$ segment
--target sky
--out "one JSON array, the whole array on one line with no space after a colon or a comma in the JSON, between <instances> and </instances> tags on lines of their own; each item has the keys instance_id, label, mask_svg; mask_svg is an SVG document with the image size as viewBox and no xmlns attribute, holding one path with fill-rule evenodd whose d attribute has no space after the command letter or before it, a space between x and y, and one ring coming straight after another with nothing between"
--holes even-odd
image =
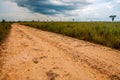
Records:
<instances>
[{"instance_id":1,"label":"sky","mask_svg":"<svg viewBox=\"0 0 120 80\"><path fill-rule=\"evenodd\" d=\"M120 21L120 0L0 0L0 22L3 19L10 21L16 21L20 20L29 21L33 20L46 21L72 21L74 19L76 21L110 21L112 20L108 17L111 15L117 15L117 18L116 16L115 21Z\"/></svg>"}]
</instances>

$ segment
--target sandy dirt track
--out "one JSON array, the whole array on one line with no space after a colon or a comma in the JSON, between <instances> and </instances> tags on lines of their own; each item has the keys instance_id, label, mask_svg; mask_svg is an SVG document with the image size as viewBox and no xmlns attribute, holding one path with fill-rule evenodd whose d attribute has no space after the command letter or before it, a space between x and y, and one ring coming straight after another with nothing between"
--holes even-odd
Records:
<instances>
[{"instance_id":1,"label":"sandy dirt track","mask_svg":"<svg viewBox=\"0 0 120 80\"><path fill-rule=\"evenodd\" d=\"M115 50L102 46L91 43L76 39L57 34L45 31L39 30L29 27L21 25L14 23L13 25L12 23L12 28L10 33L6 41L2 44L0 60L2 65L0 68L0 80L120 80L120 51Z\"/></svg>"}]
</instances>

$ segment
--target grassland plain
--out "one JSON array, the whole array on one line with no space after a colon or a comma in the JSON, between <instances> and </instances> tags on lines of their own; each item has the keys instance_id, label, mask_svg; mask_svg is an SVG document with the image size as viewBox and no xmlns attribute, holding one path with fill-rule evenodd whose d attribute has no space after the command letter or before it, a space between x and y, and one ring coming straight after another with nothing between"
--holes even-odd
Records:
<instances>
[{"instance_id":1,"label":"grassland plain","mask_svg":"<svg viewBox=\"0 0 120 80\"><path fill-rule=\"evenodd\" d=\"M5 38L8 34L11 28L11 23L6 22L4 23L0 23L0 43L4 40L2 39L6 39Z\"/></svg>"},{"instance_id":2,"label":"grassland plain","mask_svg":"<svg viewBox=\"0 0 120 80\"><path fill-rule=\"evenodd\" d=\"M120 51L120 22L25 22L21 23L21 24L29 26L40 29L50 31L57 33L58 33L69 36L74 37L79 39L88 41L99 44L107 46L112 48L119 49Z\"/></svg>"}]
</instances>

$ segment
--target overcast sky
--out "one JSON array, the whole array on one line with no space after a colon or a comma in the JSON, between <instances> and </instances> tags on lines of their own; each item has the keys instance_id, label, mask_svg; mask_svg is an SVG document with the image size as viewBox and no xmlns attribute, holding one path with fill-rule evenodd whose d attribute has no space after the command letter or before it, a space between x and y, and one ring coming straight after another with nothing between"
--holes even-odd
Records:
<instances>
[{"instance_id":1,"label":"overcast sky","mask_svg":"<svg viewBox=\"0 0 120 80\"><path fill-rule=\"evenodd\" d=\"M67 20L71 21L73 18L78 21L86 21L101 20L108 21L112 20L108 17L111 15L117 15L116 19L114 20L119 21L120 21L120 0L0 0L0 20L4 19L9 20L13 20L11 21L18 20L38 20L42 21L51 20Z\"/></svg>"}]
</instances>

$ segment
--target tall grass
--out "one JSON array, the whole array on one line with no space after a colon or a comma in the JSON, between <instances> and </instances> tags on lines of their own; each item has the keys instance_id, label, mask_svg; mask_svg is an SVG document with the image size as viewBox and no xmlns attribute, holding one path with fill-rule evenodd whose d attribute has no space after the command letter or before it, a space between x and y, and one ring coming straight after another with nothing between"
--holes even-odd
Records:
<instances>
[{"instance_id":1,"label":"tall grass","mask_svg":"<svg viewBox=\"0 0 120 80\"><path fill-rule=\"evenodd\" d=\"M2 40L5 39L5 38L9 32L11 27L10 28L11 23L10 23L4 22L6 23L0 23L0 44Z\"/></svg>"},{"instance_id":2,"label":"tall grass","mask_svg":"<svg viewBox=\"0 0 120 80\"><path fill-rule=\"evenodd\" d=\"M22 23L22 24L36 28L44 30L51 31L57 33L58 33L69 36L84 40L92 42L99 44L101 44L109 47L119 49L120 51L120 22L24 22L26 23Z\"/></svg>"}]
</instances>

